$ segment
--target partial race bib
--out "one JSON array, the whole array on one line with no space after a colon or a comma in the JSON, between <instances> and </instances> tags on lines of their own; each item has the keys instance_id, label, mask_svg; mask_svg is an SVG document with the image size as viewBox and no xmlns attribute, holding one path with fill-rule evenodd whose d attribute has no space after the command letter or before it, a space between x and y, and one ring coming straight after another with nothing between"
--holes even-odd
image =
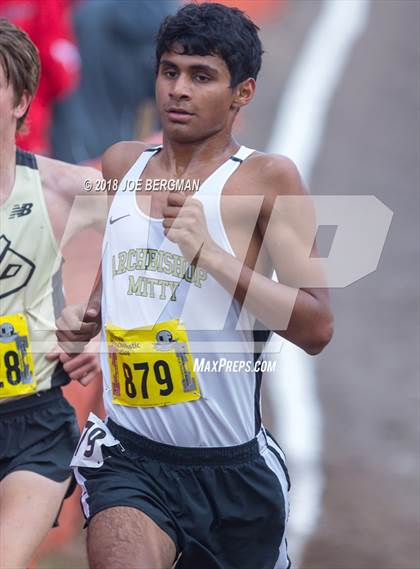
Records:
<instances>
[{"instance_id":1,"label":"partial race bib","mask_svg":"<svg viewBox=\"0 0 420 569\"><path fill-rule=\"evenodd\" d=\"M20 396L35 393L37 382L35 377L33 359L31 349L28 325L25 316L20 313L15 314L0 316L0 398L6 398Z\"/></svg>"},{"instance_id":2,"label":"partial race bib","mask_svg":"<svg viewBox=\"0 0 420 569\"><path fill-rule=\"evenodd\" d=\"M162 406L198 400L201 396L197 378L193 366L193 361L189 346L188 336L184 325L178 320L172 320L156 324L152 327L145 327L127 330L108 324L106 328L106 333L113 403L128 406L141 407Z\"/></svg>"},{"instance_id":3,"label":"partial race bib","mask_svg":"<svg viewBox=\"0 0 420 569\"><path fill-rule=\"evenodd\" d=\"M102 447L105 446L109 447L121 444L113 435L105 423L93 413L90 412L88 419L77 446L70 464L71 467L79 467L98 468L102 466L104 462Z\"/></svg>"}]
</instances>

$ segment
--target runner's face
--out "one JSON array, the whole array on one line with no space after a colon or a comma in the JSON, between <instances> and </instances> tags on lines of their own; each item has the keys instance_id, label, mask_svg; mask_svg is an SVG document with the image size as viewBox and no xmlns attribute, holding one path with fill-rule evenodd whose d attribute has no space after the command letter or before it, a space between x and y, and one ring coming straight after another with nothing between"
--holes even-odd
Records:
<instances>
[{"instance_id":1,"label":"runner's face","mask_svg":"<svg viewBox=\"0 0 420 569\"><path fill-rule=\"evenodd\" d=\"M163 53L160 63L156 83L156 100L165 135L176 141L183 142L193 142L205 139L224 130L229 131L235 115L233 105L235 98L235 89L231 89L229 69L223 59L218 56L181 55L172 51Z\"/></svg>"},{"instance_id":2,"label":"runner's face","mask_svg":"<svg viewBox=\"0 0 420 569\"><path fill-rule=\"evenodd\" d=\"M30 97L26 91L24 93L18 105L15 105L15 95L11 82L7 83L6 76L3 67L0 62L0 141L5 144L10 139L14 140L17 120L24 114L30 101Z\"/></svg>"},{"instance_id":3,"label":"runner's face","mask_svg":"<svg viewBox=\"0 0 420 569\"><path fill-rule=\"evenodd\" d=\"M14 94L11 84L7 84L5 72L1 64L0 65L0 128L1 142L5 141L4 137L9 133L13 133L14 136L15 128L13 118Z\"/></svg>"}]
</instances>

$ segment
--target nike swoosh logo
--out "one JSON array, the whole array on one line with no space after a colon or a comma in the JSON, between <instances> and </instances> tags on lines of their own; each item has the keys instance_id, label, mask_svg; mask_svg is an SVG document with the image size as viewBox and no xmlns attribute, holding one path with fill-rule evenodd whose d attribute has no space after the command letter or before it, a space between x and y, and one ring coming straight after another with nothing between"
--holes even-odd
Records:
<instances>
[{"instance_id":1,"label":"nike swoosh logo","mask_svg":"<svg viewBox=\"0 0 420 569\"><path fill-rule=\"evenodd\" d=\"M121 216L114 219L110 218L110 223L111 225L116 222L120 220L130 216L132 214L128 214Z\"/></svg>"}]
</instances>

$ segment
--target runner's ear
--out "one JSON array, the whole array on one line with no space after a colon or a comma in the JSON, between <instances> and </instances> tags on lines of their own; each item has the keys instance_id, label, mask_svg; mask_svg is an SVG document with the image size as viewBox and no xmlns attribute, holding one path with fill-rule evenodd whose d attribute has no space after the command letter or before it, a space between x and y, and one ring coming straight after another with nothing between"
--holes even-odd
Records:
<instances>
[{"instance_id":1,"label":"runner's ear","mask_svg":"<svg viewBox=\"0 0 420 569\"><path fill-rule=\"evenodd\" d=\"M30 94L28 90L24 90L20 99L17 103L13 109L13 113L16 119L18 120L22 118L27 112L29 107L32 100L32 96Z\"/></svg>"},{"instance_id":2,"label":"runner's ear","mask_svg":"<svg viewBox=\"0 0 420 569\"><path fill-rule=\"evenodd\" d=\"M232 109L238 110L242 107L245 106L251 102L254 96L256 88L256 84L255 79L250 77L240 83L233 89L234 93L234 97L232 103Z\"/></svg>"}]
</instances>

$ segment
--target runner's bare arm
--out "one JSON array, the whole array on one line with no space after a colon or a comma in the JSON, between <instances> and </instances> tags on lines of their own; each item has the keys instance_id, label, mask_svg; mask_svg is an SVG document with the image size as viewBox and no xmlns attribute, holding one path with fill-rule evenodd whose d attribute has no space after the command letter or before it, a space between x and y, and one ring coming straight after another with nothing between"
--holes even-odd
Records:
<instances>
[{"instance_id":1,"label":"runner's bare arm","mask_svg":"<svg viewBox=\"0 0 420 569\"><path fill-rule=\"evenodd\" d=\"M49 216L57 243L61 249L76 235L81 231L88 228L93 228L100 232L104 229L106 218L106 196L101 190L103 180L100 172L94 168L70 164L42 156L37 156L37 160L44 194Z\"/></svg>"},{"instance_id":2,"label":"runner's bare arm","mask_svg":"<svg viewBox=\"0 0 420 569\"><path fill-rule=\"evenodd\" d=\"M76 354L83 350L83 346L99 333L101 324L102 268L100 264L89 299L86 303L66 306L57 321L57 336L60 347L68 354ZM103 155L102 160L103 179L111 184L106 186L107 190L103 195L107 197L105 221L115 193L112 182L116 179L119 183L129 169L146 147L142 142L119 142L110 147Z\"/></svg>"},{"instance_id":3,"label":"runner's bare arm","mask_svg":"<svg viewBox=\"0 0 420 569\"><path fill-rule=\"evenodd\" d=\"M288 298L296 296L286 330L279 330L275 325L271 329L311 354L319 353L331 339L333 331L333 316L330 308L329 295L322 263L318 255L315 238L317 227L312 199L306 192L299 174L293 162L283 157L275 156L267 156L265 170L265 195L257 227L263 237L263 246L272 261L279 283L273 283L277 290L269 288L273 296L266 299L265 306L274 308L275 318L283 322L283 304L285 300L285 317L288 318ZM248 292L250 300L253 293L253 277Z\"/></svg>"},{"instance_id":4,"label":"runner's bare arm","mask_svg":"<svg viewBox=\"0 0 420 569\"><path fill-rule=\"evenodd\" d=\"M103 178L107 183L116 180L120 183L124 176L147 146L141 142L131 141L124 141L112 145L104 154L102 158L102 166ZM100 303L102 291L102 268L100 265L95 281L91 295L87 304L87 311L96 312L100 313ZM111 206L112 200L116 192L111 183L107 192L107 214Z\"/></svg>"},{"instance_id":5,"label":"runner's bare arm","mask_svg":"<svg viewBox=\"0 0 420 569\"><path fill-rule=\"evenodd\" d=\"M188 199L178 193L170 194L167 207L164 211L165 220L163 224L169 239L178 243L184 255L192 261L200 250L198 265L206 270L259 320L268 328L297 345L310 354L318 354L331 339L333 323L332 315L329 306L329 299L320 259L316 258L315 225L312 203L303 186L293 162L283 158L266 156L264 174L259 191L264 198L258 222L258 230L271 260L278 279L278 283L254 271L240 260L220 248L211 238L207 229L201 202L195 199ZM182 205L182 213L175 214L176 207L180 210Z\"/></svg>"},{"instance_id":6,"label":"runner's bare arm","mask_svg":"<svg viewBox=\"0 0 420 569\"><path fill-rule=\"evenodd\" d=\"M42 156L36 156L41 180L41 184L47 208L49 218L58 248L62 251L66 244L81 231L88 228L93 228L101 232L103 229L106 216L106 199L99 192L92 192L93 188L99 190L102 179L101 173L93 168L69 164ZM96 354L88 351L81 353L71 365L71 370L67 370L63 352L56 346L46 357L51 360L60 359L66 371L71 371L73 375L83 372L81 383L86 384L98 374L99 366ZM78 352L84 352L81 348Z\"/></svg>"},{"instance_id":7,"label":"runner's bare arm","mask_svg":"<svg viewBox=\"0 0 420 569\"><path fill-rule=\"evenodd\" d=\"M119 184L125 175L146 147L146 145L140 142L129 142L120 142L113 145L105 152L102 158L102 165L103 179L110 182L117 180ZM90 297L86 305L86 316L89 318L85 322L95 318L100 319L100 309L102 290L102 266L100 265ZM107 192L107 215L116 191L113 185L109 184Z\"/></svg>"}]
</instances>

